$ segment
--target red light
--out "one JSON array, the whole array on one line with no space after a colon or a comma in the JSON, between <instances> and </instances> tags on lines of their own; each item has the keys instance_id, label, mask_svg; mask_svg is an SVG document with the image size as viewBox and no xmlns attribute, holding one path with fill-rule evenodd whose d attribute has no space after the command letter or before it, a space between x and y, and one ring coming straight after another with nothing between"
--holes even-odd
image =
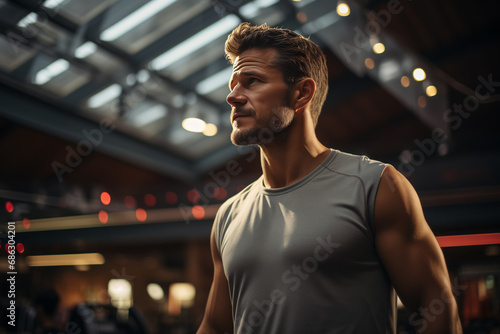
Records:
<instances>
[{"instance_id":1,"label":"red light","mask_svg":"<svg viewBox=\"0 0 500 334\"><path fill-rule=\"evenodd\" d=\"M8 254L12 253L11 252L14 248L15 247L7 243L5 244L5 248Z\"/></svg>"},{"instance_id":2,"label":"red light","mask_svg":"<svg viewBox=\"0 0 500 334\"><path fill-rule=\"evenodd\" d=\"M101 201L104 205L109 205L111 200L111 198L109 194L110 193L104 192L102 192L100 197Z\"/></svg>"},{"instance_id":3,"label":"red light","mask_svg":"<svg viewBox=\"0 0 500 334\"><path fill-rule=\"evenodd\" d=\"M156 204L156 199L154 195L150 194L146 194L144 197L144 201L147 206L152 207Z\"/></svg>"},{"instance_id":4,"label":"red light","mask_svg":"<svg viewBox=\"0 0 500 334\"><path fill-rule=\"evenodd\" d=\"M108 221L108 215L106 211L101 210L98 215L99 219L99 220L102 224L106 224Z\"/></svg>"},{"instance_id":5,"label":"red light","mask_svg":"<svg viewBox=\"0 0 500 334\"><path fill-rule=\"evenodd\" d=\"M144 222L147 218L147 213L144 209L140 208L139 207L136 211L136 217L139 221Z\"/></svg>"},{"instance_id":6,"label":"red light","mask_svg":"<svg viewBox=\"0 0 500 334\"><path fill-rule=\"evenodd\" d=\"M488 234L480 234L460 235L440 236L436 237L438 242L441 247L449 247L466 246L483 245L496 244L500 244L500 233L490 233Z\"/></svg>"},{"instance_id":7,"label":"red light","mask_svg":"<svg viewBox=\"0 0 500 334\"><path fill-rule=\"evenodd\" d=\"M189 201L193 203L197 203L200 199L200 195L198 191L194 190L189 190L187 196Z\"/></svg>"},{"instance_id":8,"label":"red light","mask_svg":"<svg viewBox=\"0 0 500 334\"><path fill-rule=\"evenodd\" d=\"M23 225L25 229L29 229L30 227L30 220L28 218L24 218L23 221Z\"/></svg>"},{"instance_id":9,"label":"red light","mask_svg":"<svg viewBox=\"0 0 500 334\"><path fill-rule=\"evenodd\" d=\"M171 205L175 205L176 204L178 199L177 195L173 192L167 192L165 195L165 199L167 203Z\"/></svg>"},{"instance_id":10,"label":"red light","mask_svg":"<svg viewBox=\"0 0 500 334\"><path fill-rule=\"evenodd\" d=\"M192 214L194 218L199 219L203 219L205 215L205 211L203 207L198 205L194 206L193 206L192 210Z\"/></svg>"},{"instance_id":11,"label":"red light","mask_svg":"<svg viewBox=\"0 0 500 334\"><path fill-rule=\"evenodd\" d=\"M135 207L136 203L135 199L131 196L126 196L124 201L126 206L130 209L133 209Z\"/></svg>"},{"instance_id":12,"label":"red light","mask_svg":"<svg viewBox=\"0 0 500 334\"><path fill-rule=\"evenodd\" d=\"M14 207L12 203L13 202L7 201L5 205L6 211L10 213L13 212Z\"/></svg>"},{"instance_id":13,"label":"red light","mask_svg":"<svg viewBox=\"0 0 500 334\"><path fill-rule=\"evenodd\" d=\"M221 201L227 198L227 192L224 188L220 187L219 187L214 190L214 195L217 200L221 200Z\"/></svg>"},{"instance_id":14,"label":"red light","mask_svg":"<svg viewBox=\"0 0 500 334\"><path fill-rule=\"evenodd\" d=\"M23 244L22 243L18 243L17 245L17 249L18 253L24 253L25 248Z\"/></svg>"}]
</instances>

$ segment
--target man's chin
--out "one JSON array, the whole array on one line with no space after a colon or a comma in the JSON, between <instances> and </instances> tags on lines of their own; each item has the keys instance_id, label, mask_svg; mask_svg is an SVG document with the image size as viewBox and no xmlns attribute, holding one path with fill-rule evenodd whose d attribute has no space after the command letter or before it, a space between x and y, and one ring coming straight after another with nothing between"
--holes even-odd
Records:
<instances>
[{"instance_id":1,"label":"man's chin","mask_svg":"<svg viewBox=\"0 0 500 334\"><path fill-rule=\"evenodd\" d=\"M231 141L234 145L239 146L253 145L257 145L258 143L258 135L257 131L250 130L244 131L242 131L238 129L239 130L234 130L231 134Z\"/></svg>"}]
</instances>

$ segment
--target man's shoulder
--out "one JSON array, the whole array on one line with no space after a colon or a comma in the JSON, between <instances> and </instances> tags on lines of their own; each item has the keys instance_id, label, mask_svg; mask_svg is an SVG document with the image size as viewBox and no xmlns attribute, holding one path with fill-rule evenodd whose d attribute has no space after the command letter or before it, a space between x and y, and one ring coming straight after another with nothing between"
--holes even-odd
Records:
<instances>
[{"instance_id":1,"label":"man's shoulder","mask_svg":"<svg viewBox=\"0 0 500 334\"><path fill-rule=\"evenodd\" d=\"M333 171L349 175L362 176L368 173L369 174L375 173L377 174L382 172L389 164L371 158L365 155L354 154L350 153L343 152L338 150L334 150L336 154L334 159L328 164L327 168Z\"/></svg>"}]
</instances>

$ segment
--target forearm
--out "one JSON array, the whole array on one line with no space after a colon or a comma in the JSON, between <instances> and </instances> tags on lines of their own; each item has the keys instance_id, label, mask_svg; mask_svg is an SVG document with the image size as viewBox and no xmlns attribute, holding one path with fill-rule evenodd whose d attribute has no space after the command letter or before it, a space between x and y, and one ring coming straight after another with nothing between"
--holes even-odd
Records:
<instances>
[{"instance_id":1,"label":"forearm","mask_svg":"<svg viewBox=\"0 0 500 334\"><path fill-rule=\"evenodd\" d=\"M441 298L437 299L432 300L424 306L420 307L410 315L409 321L411 325L413 325L417 333L422 334L462 334L462 329L455 300L447 302Z\"/></svg>"}]
</instances>

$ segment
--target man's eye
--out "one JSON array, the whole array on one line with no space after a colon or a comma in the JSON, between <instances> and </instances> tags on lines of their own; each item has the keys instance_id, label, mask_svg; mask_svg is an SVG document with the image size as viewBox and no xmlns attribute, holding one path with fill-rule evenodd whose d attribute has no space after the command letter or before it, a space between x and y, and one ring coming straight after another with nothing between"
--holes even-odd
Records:
<instances>
[{"instance_id":1,"label":"man's eye","mask_svg":"<svg viewBox=\"0 0 500 334\"><path fill-rule=\"evenodd\" d=\"M258 79L256 78L249 78L248 81L249 84L253 83L258 81Z\"/></svg>"}]
</instances>

